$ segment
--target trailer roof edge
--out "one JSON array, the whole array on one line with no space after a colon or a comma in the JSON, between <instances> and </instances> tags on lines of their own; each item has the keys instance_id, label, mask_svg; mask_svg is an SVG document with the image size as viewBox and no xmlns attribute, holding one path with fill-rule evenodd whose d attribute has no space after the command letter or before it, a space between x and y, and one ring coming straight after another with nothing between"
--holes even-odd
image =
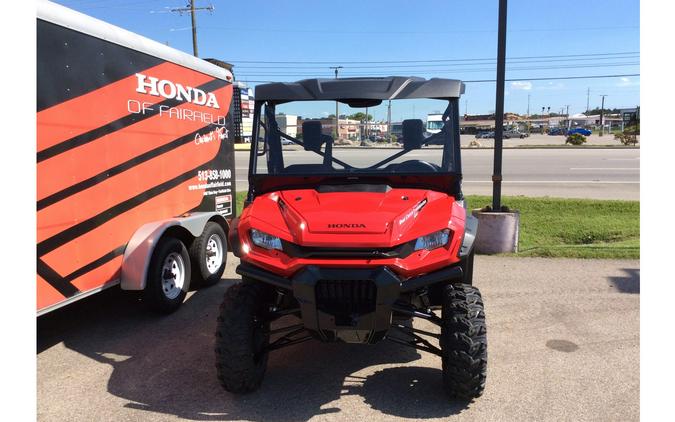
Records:
<instances>
[{"instance_id":1,"label":"trailer roof edge","mask_svg":"<svg viewBox=\"0 0 675 422\"><path fill-rule=\"evenodd\" d=\"M47 0L38 0L37 5L37 18L58 25L89 35L94 36L112 43L151 55L206 74L214 77L232 82L234 78L231 71L211 63L127 30Z\"/></svg>"}]
</instances>

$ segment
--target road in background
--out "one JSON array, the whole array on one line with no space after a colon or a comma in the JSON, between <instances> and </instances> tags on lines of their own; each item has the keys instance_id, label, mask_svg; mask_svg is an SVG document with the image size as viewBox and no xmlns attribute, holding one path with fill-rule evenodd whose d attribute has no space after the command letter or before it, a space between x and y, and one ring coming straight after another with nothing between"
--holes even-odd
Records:
<instances>
[{"instance_id":1,"label":"road in background","mask_svg":"<svg viewBox=\"0 0 675 422\"><path fill-rule=\"evenodd\" d=\"M181 310L169 316L159 316L145 311L134 295L115 289L87 298L38 319L37 387L38 421L167 421L171 420L334 421L384 421L409 419L475 421L529 421L586 420L639 421L639 327L640 277L638 260L583 260L476 256L474 281L484 295L488 333L488 379L484 395L471 404L449 400L444 394L441 381L441 362L439 357L385 341L375 345L321 344L313 340L271 353L266 377L260 391L238 397L223 391L216 379L213 348L217 311L225 290L240 278L233 272L238 260L230 255L223 281L213 287L190 293ZM422 321L415 321L415 327L436 332L438 328Z\"/></svg>"},{"instance_id":2,"label":"road in background","mask_svg":"<svg viewBox=\"0 0 675 422\"><path fill-rule=\"evenodd\" d=\"M580 198L639 200L640 166L640 149L557 149L504 149L502 193L507 196L542 196ZM462 149L463 189L466 195L492 195L491 175L492 171L493 149ZM376 156L384 158L392 154L392 150L375 148L365 149L354 148L341 151L341 156L348 156L346 161L356 165L374 162ZM248 151L237 151L235 159L237 184L235 188L239 191L248 190ZM410 152L406 156L412 159L426 160L432 154L439 154L439 149L424 149ZM292 161L295 152L288 151L288 158Z\"/></svg>"}]
</instances>

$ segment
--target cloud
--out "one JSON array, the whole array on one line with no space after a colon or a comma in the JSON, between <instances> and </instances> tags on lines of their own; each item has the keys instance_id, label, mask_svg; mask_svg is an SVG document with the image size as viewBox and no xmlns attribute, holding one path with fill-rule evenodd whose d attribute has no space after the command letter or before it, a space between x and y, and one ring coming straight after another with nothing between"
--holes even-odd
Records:
<instances>
[{"instance_id":1,"label":"cloud","mask_svg":"<svg viewBox=\"0 0 675 422\"><path fill-rule=\"evenodd\" d=\"M618 87L625 87L641 85L639 81L634 81L627 77L621 77L618 83L617 84Z\"/></svg>"},{"instance_id":2,"label":"cloud","mask_svg":"<svg viewBox=\"0 0 675 422\"><path fill-rule=\"evenodd\" d=\"M561 82L549 82L544 86L539 87L536 89L543 90L561 90L565 88L565 85Z\"/></svg>"},{"instance_id":3,"label":"cloud","mask_svg":"<svg viewBox=\"0 0 675 422\"><path fill-rule=\"evenodd\" d=\"M324 117L326 117L331 114L331 113L324 111L321 113Z\"/></svg>"},{"instance_id":4,"label":"cloud","mask_svg":"<svg viewBox=\"0 0 675 422\"><path fill-rule=\"evenodd\" d=\"M521 81L510 82L512 83L510 85L513 90L531 90L532 88L532 84L531 82Z\"/></svg>"}]
</instances>

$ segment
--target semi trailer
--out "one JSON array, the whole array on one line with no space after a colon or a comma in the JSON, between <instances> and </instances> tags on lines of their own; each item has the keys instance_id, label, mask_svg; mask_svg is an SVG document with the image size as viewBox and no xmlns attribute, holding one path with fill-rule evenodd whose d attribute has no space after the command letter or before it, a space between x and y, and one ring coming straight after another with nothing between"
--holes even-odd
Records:
<instances>
[{"instance_id":1,"label":"semi trailer","mask_svg":"<svg viewBox=\"0 0 675 422\"><path fill-rule=\"evenodd\" d=\"M157 311L170 312L180 307L189 288L217 283L224 270L227 253L227 235L230 220L235 216L235 185L231 106L233 90L231 71L104 22L48 1L39 1L37 12L37 175L36 198L37 226L37 312L38 316L115 285L125 290L141 290L145 301Z\"/></svg>"}]
</instances>

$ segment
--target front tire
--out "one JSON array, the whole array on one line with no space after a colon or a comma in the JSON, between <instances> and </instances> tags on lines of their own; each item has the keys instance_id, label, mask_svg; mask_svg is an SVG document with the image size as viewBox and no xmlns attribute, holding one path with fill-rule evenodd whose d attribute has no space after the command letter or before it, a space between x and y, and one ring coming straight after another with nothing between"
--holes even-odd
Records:
<instances>
[{"instance_id":1,"label":"front tire","mask_svg":"<svg viewBox=\"0 0 675 422\"><path fill-rule=\"evenodd\" d=\"M482 395L485 387L487 368L487 342L485 316L482 298L479 290L472 286L464 284L454 284L446 287L444 294L440 345L442 353L443 384L451 397L464 400L471 400Z\"/></svg>"},{"instance_id":2,"label":"front tire","mask_svg":"<svg viewBox=\"0 0 675 422\"><path fill-rule=\"evenodd\" d=\"M146 286L144 292L144 298L149 307L155 311L166 314L171 313L178 309L184 300L191 282L191 266L188 252L184 244L178 239L171 237L164 237L156 247L149 264Z\"/></svg>"},{"instance_id":3,"label":"front tire","mask_svg":"<svg viewBox=\"0 0 675 422\"><path fill-rule=\"evenodd\" d=\"M230 392L239 394L252 392L259 388L266 370L269 352L264 350L269 344L269 336L270 324L266 317L270 301L269 287L261 283L245 279L241 282L229 288L225 294L224 300L220 307L220 313L217 320L217 324L215 348L217 376L223 388Z\"/></svg>"}]
</instances>

